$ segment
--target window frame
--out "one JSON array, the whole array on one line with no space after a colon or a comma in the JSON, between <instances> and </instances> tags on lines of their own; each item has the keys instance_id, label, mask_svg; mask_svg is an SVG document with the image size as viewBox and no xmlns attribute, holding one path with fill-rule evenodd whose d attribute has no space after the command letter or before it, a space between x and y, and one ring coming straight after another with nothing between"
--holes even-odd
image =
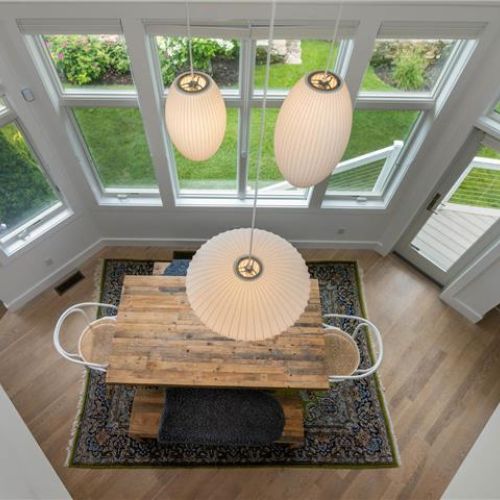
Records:
<instances>
[{"instance_id":1,"label":"window frame","mask_svg":"<svg viewBox=\"0 0 500 500\"><path fill-rule=\"evenodd\" d=\"M44 80L48 80L49 88L55 95L55 101L60 108L70 126L69 134L80 160L84 173L98 204L104 206L163 206L159 183L155 172L157 188L149 188L126 187L120 188L106 188L103 184L96 165L74 114L73 108L97 108L101 107L118 108L137 108L141 115L141 122L144 128L144 117L139 102L139 95L136 85L134 90L122 90L116 89L100 92L94 89L82 90L65 90L59 77L43 38L46 35L65 34L70 35L115 34L121 36L127 44L123 30L117 31L116 26L112 33L107 28L105 33L100 29L91 25L77 27L74 31L68 30L59 30L54 28L46 32L24 34ZM149 142L146 130L144 131L149 150ZM134 78L131 62L131 73Z\"/></svg>"},{"instance_id":2,"label":"window frame","mask_svg":"<svg viewBox=\"0 0 500 500\"><path fill-rule=\"evenodd\" d=\"M394 36L387 36L383 33L384 23L382 23L372 41L370 53L359 84L359 91L357 95L355 109L402 110L412 110L420 112L420 116L415 120L400 152L389 175L381 180L382 189L378 192L328 192L328 180L316 187L321 194L315 196L321 199L321 208L330 209L341 208L386 209L419 150L426 137L428 129L453 90L456 82L468 63L477 45L477 41L464 31L463 39L458 32L447 38L438 34L423 33L418 25L407 27L406 37L417 39L453 39L457 41L452 53L446 62L431 93L423 93L411 92L400 93L365 91L361 90L362 82L369 65L378 40L383 39L400 39Z\"/></svg>"},{"instance_id":3,"label":"window frame","mask_svg":"<svg viewBox=\"0 0 500 500\"><path fill-rule=\"evenodd\" d=\"M17 115L11 107L3 95L5 106L0 109L0 128L12 124L18 129L31 153L35 159L45 178L50 187L52 188L58 199L53 205L30 217L26 220L12 229L0 234L0 248L3 254L8 258L37 239L48 231L72 216L73 212L70 207L62 192L49 174L40 155L35 146L28 132Z\"/></svg>"},{"instance_id":4,"label":"window frame","mask_svg":"<svg viewBox=\"0 0 500 500\"><path fill-rule=\"evenodd\" d=\"M251 111L260 109L263 98L263 92L254 90L254 77L257 40L267 36L267 30L247 28L236 31L240 45L239 62L239 81L238 90L230 89L221 89L221 94L228 108L237 108L239 112L238 135L238 145L236 153L236 180L237 190L233 193L229 193L225 190L180 190L172 142L167 138L167 147L173 175L172 184L174 188L176 205L187 206L191 205L199 206L203 200L208 206L217 204L217 199L223 206L232 201L233 205L238 206L250 205L253 194L251 187L252 182L248 177L249 170ZM284 191L270 194L259 192L258 204L264 206L297 206L308 207L313 189L309 188L298 194L291 194ZM168 91L163 84L155 39L160 33L158 26L154 26L154 30L149 30L146 23L146 31L148 35L147 47L153 61L155 87L159 89L161 110L163 110ZM340 40L335 69L344 76L352 53L352 39L350 37ZM191 26L193 36L209 38L228 38L228 34L222 28ZM288 94L288 89L280 90L274 89L268 92L267 101L268 108L279 108ZM297 39L328 39L331 33L324 32L322 36L309 32L311 26L287 27L290 30L298 29ZM161 36L181 36L177 26L161 25ZM274 38L287 36L283 28Z\"/></svg>"}]
</instances>

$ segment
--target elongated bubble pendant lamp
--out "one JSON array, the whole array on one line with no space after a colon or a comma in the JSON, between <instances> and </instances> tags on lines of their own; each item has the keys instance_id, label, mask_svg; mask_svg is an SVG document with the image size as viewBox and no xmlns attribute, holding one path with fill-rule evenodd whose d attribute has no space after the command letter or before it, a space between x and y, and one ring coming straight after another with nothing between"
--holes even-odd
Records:
<instances>
[{"instance_id":1,"label":"elongated bubble pendant lamp","mask_svg":"<svg viewBox=\"0 0 500 500\"><path fill-rule=\"evenodd\" d=\"M224 138L226 126L226 108L219 89L211 77L205 73L194 71L181 74L174 81L169 90L166 101L165 110L166 125L170 138L181 154L190 160L197 161L207 160L217 152Z\"/></svg>"},{"instance_id":2,"label":"elongated bubble pendant lamp","mask_svg":"<svg viewBox=\"0 0 500 500\"><path fill-rule=\"evenodd\" d=\"M186 280L186 292L191 307L200 320L213 331L224 336L243 341L261 341L280 334L297 321L307 305L310 293L310 282L308 270L303 258L290 243L273 233L255 228L258 188L264 139L267 92L269 80L270 57L276 5L274 0L272 5L261 120L251 227L226 231L210 239L195 254L188 269Z\"/></svg>"},{"instance_id":3,"label":"elongated bubble pendant lamp","mask_svg":"<svg viewBox=\"0 0 500 500\"><path fill-rule=\"evenodd\" d=\"M322 181L329 176L340 161L348 144L352 126L352 107L351 98L346 85L339 76L331 72L317 71L303 77L290 91L281 108L276 123L274 143L276 163L283 177L292 185L301 188L310 187Z\"/></svg>"},{"instance_id":4,"label":"elongated bubble pendant lamp","mask_svg":"<svg viewBox=\"0 0 500 500\"><path fill-rule=\"evenodd\" d=\"M351 97L346 84L339 75L325 69L310 73L297 82L290 91L279 111L275 129L274 146L276 163L283 177L292 185L301 188L310 187L322 181L329 176L340 161L348 144L352 126L353 111ZM327 69L333 61L334 48L342 4L340 4L330 51L327 63Z\"/></svg>"},{"instance_id":5,"label":"elongated bubble pendant lamp","mask_svg":"<svg viewBox=\"0 0 500 500\"><path fill-rule=\"evenodd\" d=\"M186 0L186 12L190 71L177 76L168 91L165 107L165 115L166 125L171 141L183 156L192 161L203 161L208 159L216 153L224 138L227 118L225 104L218 87L212 78L208 74L193 70L192 44L188 1Z\"/></svg>"}]
</instances>

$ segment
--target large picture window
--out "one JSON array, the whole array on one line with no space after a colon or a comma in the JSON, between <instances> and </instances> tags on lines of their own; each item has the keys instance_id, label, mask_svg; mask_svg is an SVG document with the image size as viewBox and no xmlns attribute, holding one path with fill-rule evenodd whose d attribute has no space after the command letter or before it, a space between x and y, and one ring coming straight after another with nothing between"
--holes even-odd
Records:
<instances>
[{"instance_id":1,"label":"large picture window","mask_svg":"<svg viewBox=\"0 0 500 500\"><path fill-rule=\"evenodd\" d=\"M62 104L67 110L90 166L89 180L100 190L99 203L131 202L157 205L166 201L184 205L222 204L249 205L254 194L262 101L268 43L263 26L231 25L191 25L193 68L210 74L219 87L227 109L227 132L218 152L208 161L194 162L182 157L169 139L163 116L168 90L177 75L190 69L188 40L182 26L145 21L143 25L145 37L114 19L85 28L79 25L76 34L58 34L50 23L49 33L34 36L36 51L45 62ZM356 206L359 200L366 207L385 205L402 176L397 173L408 168L425 132L435 113L445 100L472 50L465 32L462 38L459 30L436 31L416 25L414 32L399 23L382 23L379 27L380 39L370 39L372 53L353 23L341 23L336 42L331 53L331 33L322 26L278 26L271 48L269 91L259 190L259 197L266 202L275 198L274 204L321 207ZM326 181L306 190L293 187L281 176L274 157L274 133L279 110L292 87L309 72L324 68L330 54L333 68L347 80L356 107L350 141L342 161ZM362 57L365 67L355 58ZM363 47L357 53L359 40Z\"/></svg>"}]
</instances>

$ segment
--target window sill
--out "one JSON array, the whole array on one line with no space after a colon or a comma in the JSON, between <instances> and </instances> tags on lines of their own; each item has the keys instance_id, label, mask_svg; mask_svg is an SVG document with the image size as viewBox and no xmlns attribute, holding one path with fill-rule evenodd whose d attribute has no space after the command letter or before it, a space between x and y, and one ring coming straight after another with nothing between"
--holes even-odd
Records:
<instances>
[{"instance_id":1,"label":"window sill","mask_svg":"<svg viewBox=\"0 0 500 500\"><path fill-rule=\"evenodd\" d=\"M116 196L101 196L98 201L99 206L110 207L162 207L163 205L162 201L160 197L148 197L132 196L123 198Z\"/></svg>"},{"instance_id":2,"label":"window sill","mask_svg":"<svg viewBox=\"0 0 500 500\"><path fill-rule=\"evenodd\" d=\"M7 258L9 259L15 256L20 251L28 248L38 241L42 236L46 236L51 231L62 224L63 222L67 222L74 214L69 208L63 208L62 210L58 211L51 217L34 227L30 231L29 227L26 228L27 234L23 239L16 234L5 236L0 243L0 247Z\"/></svg>"},{"instance_id":3,"label":"window sill","mask_svg":"<svg viewBox=\"0 0 500 500\"><path fill-rule=\"evenodd\" d=\"M176 207L216 207L249 208L253 207L253 199L250 198L242 200L233 198L183 198L176 198ZM284 207L289 208L293 207L302 208L308 208L309 203L307 199L295 199L275 198L273 199L259 198L257 204L258 207Z\"/></svg>"}]
</instances>

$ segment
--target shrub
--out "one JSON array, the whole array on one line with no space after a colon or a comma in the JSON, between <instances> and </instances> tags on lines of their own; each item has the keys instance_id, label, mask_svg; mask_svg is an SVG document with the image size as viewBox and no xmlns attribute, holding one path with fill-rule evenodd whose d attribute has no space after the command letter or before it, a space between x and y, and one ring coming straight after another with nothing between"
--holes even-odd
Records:
<instances>
[{"instance_id":1,"label":"shrub","mask_svg":"<svg viewBox=\"0 0 500 500\"><path fill-rule=\"evenodd\" d=\"M256 64L261 65L265 65L267 60L267 47L263 46L258 46L256 49ZM271 64L284 63L285 57L279 54L275 51L271 50L271 56L270 60Z\"/></svg>"},{"instance_id":2,"label":"shrub","mask_svg":"<svg viewBox=\"0 0 500 500\"><path fill-rule=\"evenodd\" d=\"M392 77L397 87L406 90L412 90L421 89L425 83L425 76L426 62L422 55L416 52L405 51L400 54L395 61Z\"/></svg>"},{"instance_id":3,"label":"shrub","mask_svg":"<svg viewBox=\"0 0 500 500\"><path fill-rule=\"evenodd\" d=\"M59 73L70 83L78 85L83 85L99 81L104 75L108 69L111 61L105 42L94 36L55 36L50 38L48 44L50 52Z\"/></svg>"},{"instance_id":4,"label":"shrub","mask_svg":"<svg viewBox=\"0 0 500 500\"><path fill-rule=\"evenodd\" d=\"M169 86L178 74L189 69L189 50L187 38L176 38L162 37L158 42L160 58L160 64L163 81L165 86ZM192 45L193 65L195 69L212 74L212 61L216 58L234 59L237 55L239 51L239 45L237 41L230 41L215 39L210 39L192 38Z\"/></svg>"}]
</instances>

